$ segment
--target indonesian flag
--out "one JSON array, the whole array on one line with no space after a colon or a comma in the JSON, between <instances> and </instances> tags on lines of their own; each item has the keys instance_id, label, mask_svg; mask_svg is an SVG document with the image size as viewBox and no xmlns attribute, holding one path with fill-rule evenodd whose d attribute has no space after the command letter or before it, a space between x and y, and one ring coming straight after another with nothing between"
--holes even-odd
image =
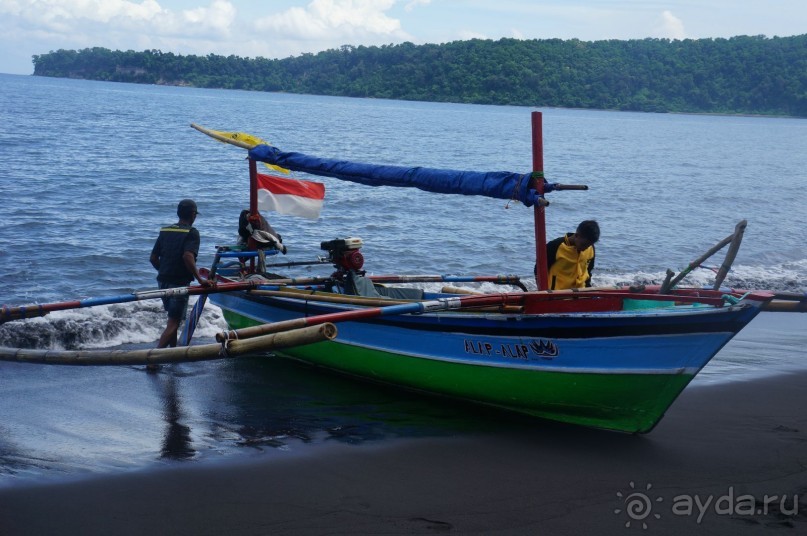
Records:
<instances>
[{"instance_id":1,"label":"indonesian flag","mask_svg":"<svg viewBox=\"0 0 807 536\"><path fill-rule=\"evenodd\" d=\"M269 210L284 214L290 214L312 219L318 219L323 204L325 192L324 184L310 181L289 179L270 175L258 174L257 179L258 210Z\"/></svg>"}]
</instances>

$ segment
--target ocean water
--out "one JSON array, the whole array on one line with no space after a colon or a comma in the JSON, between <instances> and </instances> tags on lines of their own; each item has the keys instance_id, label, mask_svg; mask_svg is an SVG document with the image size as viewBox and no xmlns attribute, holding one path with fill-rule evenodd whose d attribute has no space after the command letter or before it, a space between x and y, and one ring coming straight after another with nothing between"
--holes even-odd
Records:
<instances>
[{"instance_id":1,"label":"ocean water","mask_svg":"<svg viewBox=\"0 0 807 536\"><path fill-rule=\"evenodd\" d=\"M215 142L189 127L191 121L213 129L246 131L286 150L359 161L456 169L526 171L531 169L530 108L423 103L133 85L0 74L0 304L22 305L119 294L156 287L148 256L160 226L174 221L177 200L190 196L199 203L200 265L210 265L216 245L234 242L239 211L248 205L248 172L243 150ZM321 440L359 442L390 437L450 433L502 424L479 410L371 387L273 360L250 358L239 361L177 365L150 376L137 367L72 368L0 363L0 485L224 457L251 452L275 456ZM549 181L589 185L590 190L550 193L546 230L550 238L572 230L581 219L596 218L602 227L593 284L661 282L667 267L677 272L732 231L739 220L749 220L743 243L726 284L736 287L807 292L807 209L807 121L783 118L705 116L543 109L545 169ZM356 235L364 240L365 268L371 273L523 275L531 286L534 246L532 210L506 201L387 188L369 188L325 178L326 202L319 222L268 214L290 251L281 261L307 261L321 255L320 241ZM138 302L54 313L43 318L0 325L0 346L45 348L152 347L165 323L160 302ZM807 315L763 314L717 355L694 383L704 385L806 368ZM195 337L205 343L224 325L220 312L209 306ZM709 269L695 271L685 282L708 285L715 276ZM328 265L299 269L294 275L328 275Z\"/></svg>"}]
</instances>

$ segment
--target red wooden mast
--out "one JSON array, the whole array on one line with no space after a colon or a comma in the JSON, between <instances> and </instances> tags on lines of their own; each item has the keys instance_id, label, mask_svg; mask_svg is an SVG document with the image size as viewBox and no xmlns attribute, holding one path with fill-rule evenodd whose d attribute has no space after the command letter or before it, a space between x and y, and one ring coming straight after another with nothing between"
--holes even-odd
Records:
<instances>
[{"instance_id":1,"label":"red wooden mast","mask_svg":"<svg viewBox=\"0 0 807 536\"><path fill-rule=\"evenodd\" d=\"M536 283L539 290L548 290L548 277L546 263L546 242L545 209L544 204L536 202L534 206L534 219L536 246L535 260L536 264ZM533 174L532 181L533 187L538 194L543 195L545 182L543 172L544 165L543 160L542 112L535 111L531 113L532 132Z\"/></svg>"},{"instance_id":2,"label":"red wooden mast","mask_svg":"<svg viewBox=\"0 0 807 536\"><path fill-rule=\"evenodd\" d=\"M257 165L255 159L249 158L250 198L249 211L251 215L258 215L257 183Z\"/></svg>"}]
</instances>

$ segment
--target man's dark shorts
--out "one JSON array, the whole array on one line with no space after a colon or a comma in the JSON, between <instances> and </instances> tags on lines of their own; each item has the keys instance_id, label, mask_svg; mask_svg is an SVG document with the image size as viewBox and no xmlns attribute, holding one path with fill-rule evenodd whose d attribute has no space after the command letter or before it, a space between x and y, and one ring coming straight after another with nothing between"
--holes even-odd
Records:
<instances>
[{"instance_id":1,"label":"man's dark shorts","mask_svg":"<svg viewBox=\"0 0 807 536\"><path fill-rule=\"evenodd\" d=\"M189 300L189 296L185 294L183 295L179 295L163 297L162 300L165 311L167 312L170 319L179 320L184 320L186 317L187 307ZM183 284L168 282L158 282L160 290L188 286Z\"/></svg>"}]
</instances>

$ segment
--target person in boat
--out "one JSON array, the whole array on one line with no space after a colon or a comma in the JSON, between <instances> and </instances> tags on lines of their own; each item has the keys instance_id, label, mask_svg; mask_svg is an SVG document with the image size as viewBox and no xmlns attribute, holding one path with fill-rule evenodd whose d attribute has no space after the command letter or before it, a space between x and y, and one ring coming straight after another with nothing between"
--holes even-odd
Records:
<instances>
[{"instance_id":1,"label":"person in boat","mask_svg":"<svg viewBox=\"0 0 807 536\"><path fill-rule=\"evenodd\" d=\"M549 288L554 290L589 287L591 286L591 276L595 262L595 249L594 244L599 240L600 232L598 223L593 220L587 220L580 223L574 233L568 233L547 243L547 264Z\"/></svg>"},{"instance_id":2,"label":"person in boat","mask_svg":"<svg viewBox=\"0 0 807 536\"><path fill-rule=\"evenodd\" d=\"M204 287L215 286L214 282L208 280L200 274L196 264L200 243L200 234L193 224L198 214L196 203L190 199L182 199L177 206L178 223L161 228L150 256L150 262L158 272L157 279L160 289L185 287L195 279ZM185 318L188 302L188 294L162 298L164 308L168 315L167 325L158 342L158 348L175 347L177 343L177 334L180 323ZM154 370L157 366L149 365L149 370Z\"/></svg>"}]
</instances>

